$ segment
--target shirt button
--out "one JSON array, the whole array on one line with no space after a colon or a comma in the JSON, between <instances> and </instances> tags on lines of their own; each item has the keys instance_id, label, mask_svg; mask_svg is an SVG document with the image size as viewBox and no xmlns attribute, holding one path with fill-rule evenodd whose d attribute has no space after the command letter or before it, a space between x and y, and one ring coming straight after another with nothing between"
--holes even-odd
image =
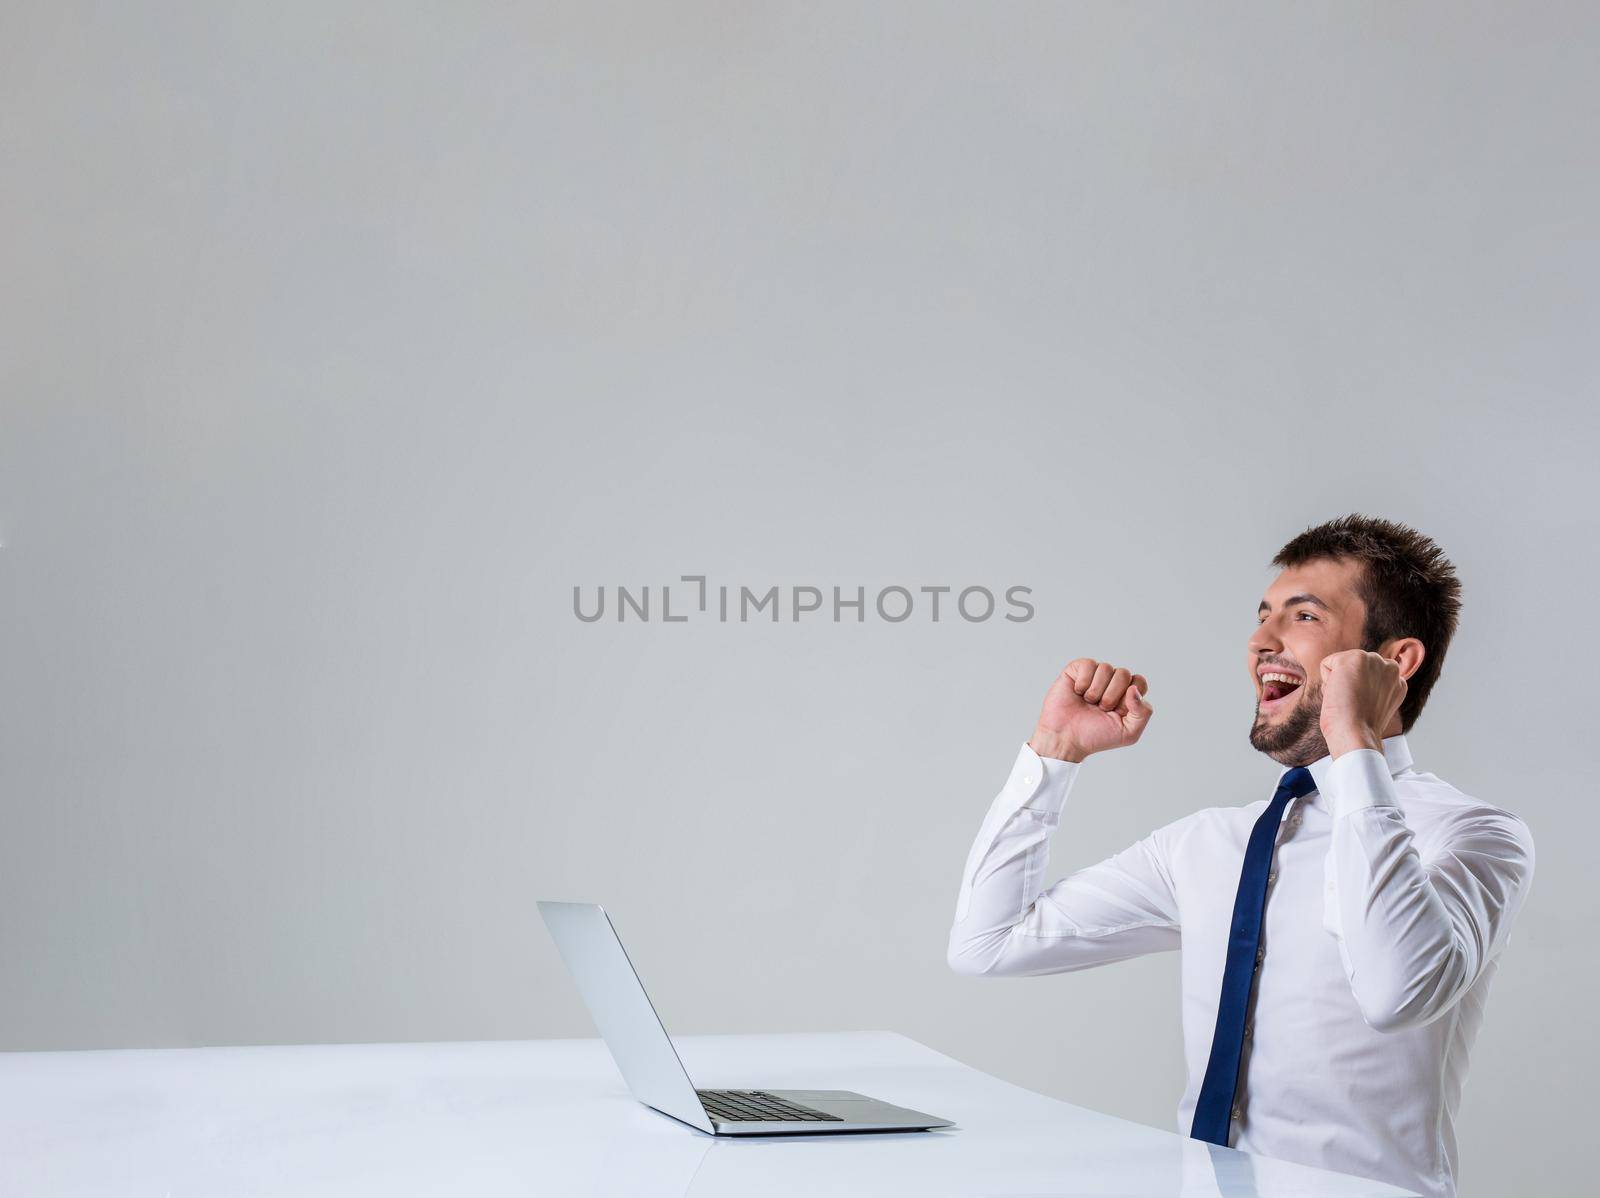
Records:
<instances>
[{"instance_id":1,"label":"shirt button","mask_svg":"<svg viewBox=\"0 0 1600 1198\"><path fill-rule=\"evenodd\" d=\"M1232 1118L1237 1121L1237 1120L1241 1119L1242 1115L1241 1108L1237 1105L1235 1105L1232 1110Z\"/></svg>"},{"instance_id":2,"label":"shirt button","mask_svg":"<svg viewBox=\"0 0 1600 1198\"><path fill-rule=\"evenodd\" d=\"M1267 880L1269 885L1275 882L1277 875L1276 870L1269 872Z\"/></svg>"},{"instance_id":3,"label":"shirt button","mask_svg":"<svg viewBox=\"0 0 1600 1198\"><path fill-rule=\"evenodd\" d=\"M1259 967L1264 962L1264 948L1259 948L1255 958L1256 965Z\"/></svg>"},{"instance_id":4,"label":"shirt button","mask_svg":"<svg viewBox=\"0 0 1600 1198\"><path fill-rule=\"evenodd\" d=\"M1253 1023L1247 1023L1244 1028L1243 1034L1246 1039L1251 1038L1253 1031Z\"/></svg>"}]
</instances>

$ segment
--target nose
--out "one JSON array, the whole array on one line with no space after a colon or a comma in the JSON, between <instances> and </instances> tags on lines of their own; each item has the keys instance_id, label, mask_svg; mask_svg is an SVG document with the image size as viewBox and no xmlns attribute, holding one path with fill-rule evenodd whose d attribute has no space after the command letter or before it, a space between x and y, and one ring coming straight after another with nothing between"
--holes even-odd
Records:
<instances>
[{"instance_id":1,"label":"nose","mask_svg":"<svg viewBox=\"0 0 1600 1198\"><path fill-rule=\"evenodd\" d=\"M1268 653L1276 653L1282 650L1282 641L1273 630L1273 621L1269 618L1259 623L1248 643L1248 647L1253 657Z\"/></svg>"}]
</instances>

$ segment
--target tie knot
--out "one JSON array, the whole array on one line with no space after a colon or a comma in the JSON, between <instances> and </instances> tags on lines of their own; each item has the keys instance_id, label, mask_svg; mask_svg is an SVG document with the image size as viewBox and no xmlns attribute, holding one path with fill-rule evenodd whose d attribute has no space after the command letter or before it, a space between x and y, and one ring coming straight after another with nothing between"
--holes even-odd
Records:
<instances>
[{"instance_id":1,"label":"tie knot","mask_svg":"<svg viewBox=\"0 0 1600 1198\"><path fill-rule=\"evenodd\" d=\"M1278 793L1288 795L1294 798L1301 798L1317 788L1315 778L1307 768L1302 766L1290 769L1281 777L1278 786Z\"/></svg>"}]
</instances>

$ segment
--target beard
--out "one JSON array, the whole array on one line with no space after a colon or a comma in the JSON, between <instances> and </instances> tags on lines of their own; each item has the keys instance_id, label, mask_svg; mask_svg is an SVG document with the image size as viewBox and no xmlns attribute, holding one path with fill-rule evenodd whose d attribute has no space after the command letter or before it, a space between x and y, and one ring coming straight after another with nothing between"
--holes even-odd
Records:
<instances>
[{"instance_id":1,"label":"beard","mask_svg":"<svg viewBox=\"0 0 1600 1198\"><path fill-rule=\"evenodd\" d=\"M1299 688L1299 697L1289 712L1273 721L1262 715L1258 697L1255 719L1250 732L1250 742L1252 747L1286 766L1305 766L1327 754L1329 750L1320 728L1321 697L1320 688L1313 692L1309 682Z\"/></svg>"}]
</instances>

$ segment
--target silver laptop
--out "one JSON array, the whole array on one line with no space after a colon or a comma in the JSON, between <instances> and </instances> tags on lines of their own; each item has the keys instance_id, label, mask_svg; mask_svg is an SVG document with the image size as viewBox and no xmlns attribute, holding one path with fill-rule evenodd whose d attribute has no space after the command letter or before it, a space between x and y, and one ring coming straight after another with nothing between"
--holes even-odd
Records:
<instances>
[{"instance_id":1,"label":"silver laptop","mask_svg":"<svg viewBox=\"0 0 1600 1198\"><path fill-rule=\"evenodd\" d=\"M596 904L539 901L538 906L561 955L630 1090L639 1101L675 1119L715 1136L731 1136L909 1131L954 1126L951 1121L842 1090L742 1089L698 1089L694 1086L629 959L605 909Z\"/></svg>"}]
</instances>

